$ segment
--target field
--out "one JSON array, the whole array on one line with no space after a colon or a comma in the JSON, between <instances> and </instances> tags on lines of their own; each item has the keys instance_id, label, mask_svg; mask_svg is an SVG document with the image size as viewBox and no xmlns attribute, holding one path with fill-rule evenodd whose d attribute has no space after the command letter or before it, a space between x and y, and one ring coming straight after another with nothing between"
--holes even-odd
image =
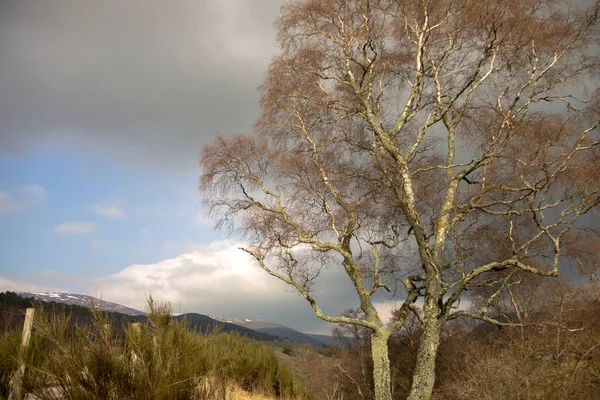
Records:
<instances>
[{"instance_id":1,"label":"field","mask_svg":"<svg viewBox=\"0 0 600 400\"><path fill-rule=\"evenodd\" d=\"M0 372L2 376L0 383L0 398L8 398L12 378L20 362L27 366L21 385L29 398L46 399L262 399L270 398L297 399L304 397L288 368L280 363L270 347L234 334L218 332L218 328L207 334L200 334L189 329L185 320L177 321L172 318L170 307L165 304L156 304L150 300L148 322L129 324L118 334L109 317L92 308L93 321L92 325L72 323L69 316L58 313L49 313L41 308L36 309L33 334L29 345L24 352L20 352L21 333L15 329L5 331L0 339Z\"/></svg>"}]
</instances>

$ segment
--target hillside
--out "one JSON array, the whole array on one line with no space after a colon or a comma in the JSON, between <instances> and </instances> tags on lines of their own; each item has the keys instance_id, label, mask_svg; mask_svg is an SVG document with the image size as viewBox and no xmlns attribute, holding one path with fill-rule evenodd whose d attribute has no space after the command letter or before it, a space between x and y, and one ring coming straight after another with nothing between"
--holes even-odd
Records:
<instances>
[{"instance_id":1,"label":"hillside","mask_svg":"<svg viewBox=\"0 0 600 400\"><path fill-rule=\"evenodd\" d=\"M173 317L177 320L181 320L186 319L191 328L197 331L206 332L211 332L216 329L226 333L235 332L241 335L246 336L249 338L261 341L274 341L278 339L276 336L265 332L255 330L242 326L231 323L224 322L216 320L206 315L195 313L187 313Z\"/></svg>"},{"instance_id":2,"label":"hillside","mask_svg":"<svg viewBox=\"0 0 600 400\"><path fill-rule=\"evenodd\" d=\"M210 332L216 328L224 332L235 332L255 340L264 341L287 340L321 347L332 345L339 347L344 347L341 343L330 336L306 334L277 323L255 319L241 319L210 316L197 313L187 313L174 316L179 320L186 318L191 328L197 331ZM144 321L146 313L132 308L91 296L70 293L34 292L17 292L11 297L0 298L0 304L18 306L19 309L25 309L36 301L49 305L60 306L62 310L73 315L77 322L85 322L90 316L88 307L92 305L109 314L121 324Z\"/></svg>"},{"instance_id":3,"label":"hillside","mask_svg":"<svg viewBox=\"0 0 600 400\"><path fill-rule=\"evenodd\" d=\"M125 325L132 322L143 322L147 319L145 313L122 306L115 303L101 301L90 296L67 294L48 293L34 297L24 297L25 293L4 292L0 294L0 328L20 326L24 318L24 310L29 307L40 306L47 310L52 310L72 315L73 323L91 323L92 318L88 305L70 304L72 302L78 302L87 299L94 305L98 304L100 309L106 313L115 326L115 330L120 332ZM186 319L191 329L205 333L217 330L227 333L236 333L255 340L264 341L273 341L279 339L275 336L264 332L256 331L239 325L218 321L208 316L196 313L188 313L174 316L176 320ZM112 311L114 309L125 309L138 314L135 315ZM43 298L51 299L49 302Z\"/></svg>"},{"instance_id":4,"label":"hillside","mask_svg":"<svg viewBox=\"0 0 600 400\"><path fill-rule=\"evenodd\" d=\"M332 337L327 335L319 335L307 334L293 329L283 325L268 321L264 321L260 319L249 319L229 318L212 316L212 318L223 322L236 324L256 331L275 336L283 340L288 340L306 344L310 344L319 347L327 346L331 345L339 347L343 347L343 344L336 340Z\"/></svg>"},{"instance_id":5,"label":"hillside","mask_svg":"<svg viewBox=\"0 0 600 400\"><path fill-rule=\"evenodd\" d=\"M302 343L311 344L318 347L322 347L326 345L326 344L308 335L290 328L283 326L276 327L269 327L258 329L259 332L268 334L276 336L282 339L287 340L294 341Z\"/></svg>"},{"instance_id":6,"label":"hillside","mask_svg":"<svg viewBox=\"0 0 600 400\"><path fill-rule=\"evenodd\" d=\"M116 312L122 314L136 316L146 315L145 312L114 303L98 298L86 295L67 293L28 292L17 292L18 295L24 298L32 298L48 302L52 302L87 307L92 304L100 308L100 310L108 312Z\"/></svg>"}]
</instances>

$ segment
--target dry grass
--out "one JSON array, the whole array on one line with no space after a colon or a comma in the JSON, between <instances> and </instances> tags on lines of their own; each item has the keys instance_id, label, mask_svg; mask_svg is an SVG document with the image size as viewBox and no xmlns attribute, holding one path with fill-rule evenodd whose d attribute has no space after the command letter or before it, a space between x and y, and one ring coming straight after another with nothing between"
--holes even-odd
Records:
<instances>
[{"instance_id":1,"label":"dry grass","mask_svg":"<svg viewBox=\"0 0 600 400\"><path fill-rule=\"evenodd\" d=\"M32 345L25 354L27 366L24 382L25 391L42 400L135 400L214 400L275 398L284 399L299 399L291 373L279 363L271 348L236 335L216 333L198 335L189 329L186 322L173 321L169 305L156 305L150 300L148 322L128 327L122 334L116 335L109 317L93 309L95 324L79 326L71 323L68 316L44 313L41 309L36 312ZM6 333L0 339L0 360L8 360L13 362L0 363L2 380L7 382L15 371L18 346L13 344L19 336ZM15 341L4 340L14 336ZM206 380L212 383L203 385Z\"/></svg>"},{"instance_id":2,"label":"dry grass","mask_svg":"<svg viewBox=\"0 0 600 400\"><path fill-rule=\"evenodd\" d=\"M215 400L270 400L276 400L277 397L256 393L250 393L242 389L236 383L232 382L224 384L220 379L211 377L204 380L199 386L199 391L203 393L210 393L214 396Z\"/></svg>"}]
</instances>

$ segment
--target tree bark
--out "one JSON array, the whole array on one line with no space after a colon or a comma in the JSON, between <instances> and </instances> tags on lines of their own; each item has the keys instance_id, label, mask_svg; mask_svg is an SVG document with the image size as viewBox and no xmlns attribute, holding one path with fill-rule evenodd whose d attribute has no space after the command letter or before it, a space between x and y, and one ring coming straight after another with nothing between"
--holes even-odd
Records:
<instances>
[{"instance_id":1,"label":"tree bark","mask_svg":"<svg viewBox=\"0 0 600 400\"><path fill-rule=\"evenodd\" d=\"M409 396L406 400L430 400L433 391L435 380L435 376L436 358L440 341L440 337L443 325L443 321L435 316L424 319L423 326L423 330L420 338L420 342L414 371L413 372L413 379Z\"/></svg>"},{"instance_id":2,"label":"tree bark","mask_svg":"<svg viewBox=\"0 0 600 400\"><path fill-rule=\"evenodd\" d=\"M371 348L373 364L373 370L374 390L375 400L392 400L391 387L391 373L388 349L388 340L390 336L390 333L386 331L380 331L378 332L374 332L371 337Z\"/></svg>"}]
</instances>

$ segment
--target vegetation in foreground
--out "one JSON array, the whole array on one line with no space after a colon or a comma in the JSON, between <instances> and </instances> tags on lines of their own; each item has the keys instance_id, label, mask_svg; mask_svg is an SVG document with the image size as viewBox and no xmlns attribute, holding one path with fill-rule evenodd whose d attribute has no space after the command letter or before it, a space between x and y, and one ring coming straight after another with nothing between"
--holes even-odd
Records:
<instances>
[{"instance_id":1,"label":"vegetation in foreground","mask_svg":"<svg viewBox=\"0 0 600 400\"><path fill-rule=\"evenodd\" d=\"M19 356L28 364L23 384L25 391L41 399L231 399L233 389L282 399L302 397L288 369L280 364L270 348L237 335L220 333L198 334L190 330L186 322L172 319L170 305L155 303L149 299L149 316L147 322L130 324L119 334L115 334L111 318L92 308L93 324L73 324L65 313L50 313L39 307L36 311L33 336L30 345L23 354L19 354L20 334L19 330L6 330L0 339L0 398L7 398L10 380L17 368Z\"/></svg>"},{"instance_id":2,"label":"vegetation in foreground","mask_svg":"<svg viewBox=\"0 0 600 400\"><path fill-rule=\"evenodd\" d=\"M436 367L436 382L431 399L436 400L555 400L562 399L579 400L600 399L600 299L594 291L580 284L563 281L549 281L524 275L523 282L510 288L510 293L499 297L495 305L490 307L490 314L501 320L516 322L500 328L486 323L466 320L453 321L443 332ZM370 354L370 332L365 329L357 329L351 325L341 325L336 328L338 335L352 336L344 350L331 349L335 354L324 354L295 343L279 356L298 377L303 379L313 399L362 400L375 398L372 374L373 363ZM422 326L418 318L414 315L401 331L391 337L389 341L392 395L393 399L406 399L409 395L414 364L418 351ZM477 304L478 296L474 294L471 299ZM359 315L354 309L348 314Z\"/></svg>"},{"instance_id":3,"label":"vegetation in foreground","mask_svg":"<svg viewBox=\"0 0 600 400\"><path fill-rule=\"evenodd\" d=\"M345 349L331 348L323 349L300 343L284 342L256 343L234 334L213 333L198 335L187 330L184 322L173 321L166 310L152 312L150 322L127 327L123 332L100 327L114 323L110 316L95 313L95 325L72 325L65 316L39 311L31 345L24 356L28 363L25 388L42 399L89 399L100 398L265 400L279 398L342 400L371 400L375 397L370 354L370 332L350 325L338 325L333 333L347 344ZM455 321L444 330L437 364L437 379L432 398L438 400L516 400L600 399L600 298L597 286L564 281L549 281L524 275L521 284L510 287L509 293L498 296L489 311L494 317L513 324L500 328L484 323ZM421 334L421 323L415 314L400 332L389 339L393 399L405 399L409 394L412 372ZM0 339L0 399L7 396L9 378L16 368L21 335L19 330L13 329L5 332ZM472 293L472 302L477 303L486 297L485 293ZM346 313L360 318L360 312L354 309Z\"/></svg>"}]
</instances>

